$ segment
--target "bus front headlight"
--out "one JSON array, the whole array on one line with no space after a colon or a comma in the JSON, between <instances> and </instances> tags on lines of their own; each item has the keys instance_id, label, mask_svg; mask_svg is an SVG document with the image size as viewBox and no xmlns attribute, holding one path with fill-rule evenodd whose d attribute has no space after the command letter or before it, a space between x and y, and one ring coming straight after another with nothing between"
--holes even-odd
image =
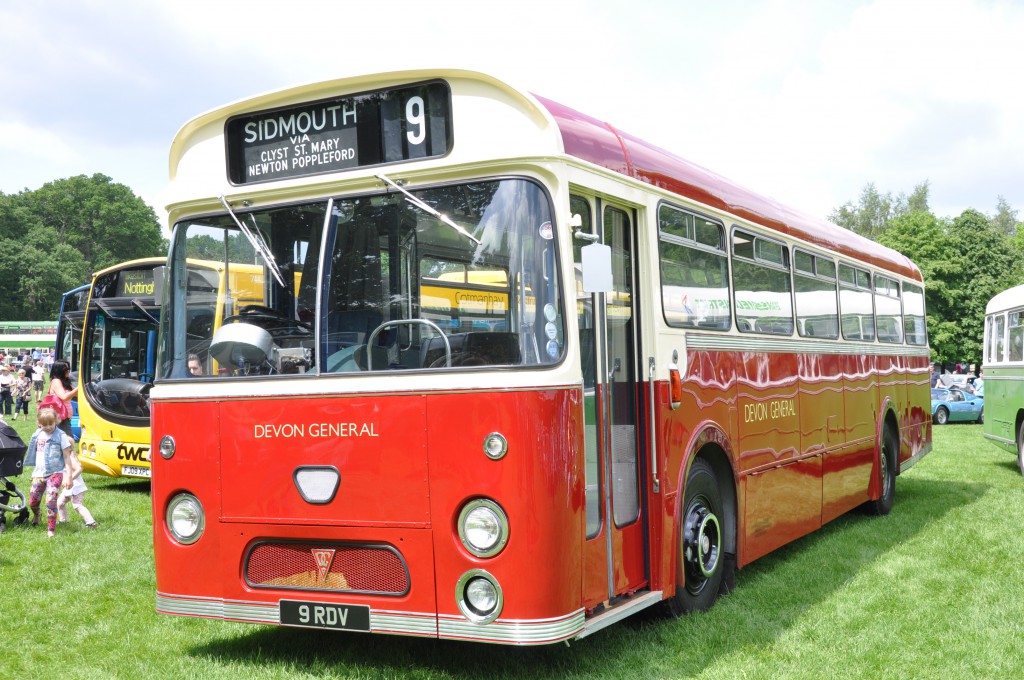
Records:
<instances>
[{"instance_id":1,"label":"bus front headlight","mask_svg":"<svg viewBox=\"0 0 1024 680\"><path fill-rule=\"evenodd\" d=\"M467 619L478 624L485 624L494 621L501 613L503 606L503 596L501 588L494 577L484 570L474 569L463 574L456 585L456 598L459 609Z\"/></svg>"},{"instance_id":2,"label":"bus front headlight","mask_svg":"<svg viewBox=\"0 0 1024 680\"><path fill-rule=\"evenodd\" d=\"M480 557L491 557L499 553L507 543L509 534L509 526L507 517L499 505L490 499L474 499L466 504L461 510L458 521L459 538L466 549L474 555Z\"/></svg>"},{"instance_id":3,"label":"bus front headlight","mask_svg":"<svg viewBox=\"0 0 1024 680\"><path fill-rule=\"evenodd\" d=\"M166 526L175 540L182 544L189 545L197 541L202 535L205 524L204 512L200 501L193 495L186 493L182 493L175 496L168 505L166 516Z\"/></svg>"}]
</instances>

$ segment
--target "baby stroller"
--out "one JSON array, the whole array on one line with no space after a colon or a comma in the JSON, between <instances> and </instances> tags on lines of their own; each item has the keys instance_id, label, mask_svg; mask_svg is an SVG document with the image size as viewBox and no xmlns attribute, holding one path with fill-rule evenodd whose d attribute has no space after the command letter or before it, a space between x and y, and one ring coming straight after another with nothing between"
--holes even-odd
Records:
<instances>
[{"instance_id":1,"label":"baby stroller","mask_svg":"<svg viewBox=\"0 0 1024 680\"><path fill-rule=\"evenodd\" d=\"M13 524L18 525L27 521L29 516L24 494L7 478L19 476L22 472L25 454L27 447L16 431L8 424L0 420L0 533L6 529L6 512L17 513Z\"/></svg>"}]
</instances>

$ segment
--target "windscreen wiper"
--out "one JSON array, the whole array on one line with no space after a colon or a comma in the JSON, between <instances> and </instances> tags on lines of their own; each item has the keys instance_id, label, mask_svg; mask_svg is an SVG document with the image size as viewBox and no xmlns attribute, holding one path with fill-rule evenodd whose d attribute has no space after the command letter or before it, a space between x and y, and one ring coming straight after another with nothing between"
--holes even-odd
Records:
<instances>
[{"instance_id":1,"label":"windscreen wiper","mask_svg":"<svg viewBox=\"0 0 1024 680\"><path fill-rule=\"evenodd\" d=\"M408 202L430 214L438 219L478 245L481 245L482 242L452 220L447 216L439 212L432 207L421 200L382 173L375 176L404 194Z\"/></svg>"},{"instance_id":2,"label":"windscreen wiper","mask_svg":"<svg viewBox=\"0 0 1024 680\"><path fill-rule=\"evenodd\" d=\"M159 320L154 317L148 310L146 310L138 300L133 298L132 303L133 307L143 315L155 326L159 326Z\"/></svg>"},{"instance_id":3,"label":"windscreen wiper","mask_svg":"<svg viewBox=\"0 0 1024 680\"><path fill-rule=\"evenodd\" d=\"M287 288L282 274L273 255L263 240L261 236L256 236L236 215L231 208L223 195L218 198L252 246L261 256L282 288Z\"/></svg>"}]
</instances>

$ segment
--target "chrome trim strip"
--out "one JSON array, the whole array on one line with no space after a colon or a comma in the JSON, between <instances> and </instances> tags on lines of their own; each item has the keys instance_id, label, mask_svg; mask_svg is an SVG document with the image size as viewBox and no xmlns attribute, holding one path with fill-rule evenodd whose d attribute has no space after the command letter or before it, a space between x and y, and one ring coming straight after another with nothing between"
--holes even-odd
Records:
<instances>
[{"instance_id":1,"label":"chrome trim strip","mask_svg":"<svg viewBox=\"0 0 1024 680\"><path fill-rule=\"evenodd\" d=\"M582 608L563 617L533 620L498 620L485 625L474 624L461 616L449 615L435 616L429 613L371 610L371 632L418 635L477 641L519 644L546 644L571 638L584 630L586 612ZM278 603L254 602L156 593L156 611L165 614L195 616L280 625Z\"/></svg>"},{"instance_id":2,"label":"chrome trim strip","mask_svg":"<svg viewBox=\"0 0 1024 680\"><path fill-rule=\"evenodd\" d=\"M900 464L900 474L904 473L932 450L932 443L928 442L920 451L910 458Z\"/></svg>"},{"instance_id":3,"label":"chrome trim strip","mask_svg":"<svg viewBox=\"0 0 1024 680\"><path fill-rule=\"evenodd\" d=\"M279 623L279 606L275 603L252 602L229 600L218 598L183 596L166 594L158 592L156 596L156 611L160 613L246 621L261 623Z\"/></svg>"},{"instance_id":4,"label":"chrome trim strip","mask_svg":"<svg viewBox=\"0 0 1024 680\"><path fill-rule=\"evenodd\" d=\"M729 351L753 351L787 353L821 354L892 355L931 357L928 346L912 346L896 344L853 342L833 340L788 337L781 337L777 339L749 335L686 333L686 344L688 348Z\"/></svg>"},{"instance_id":5,"label":"chrome trim strip","mask_svg":"<svg viewBox=\"0 0 1024 680\"><path fill-rule=\"evenodd\" d=\"M213 618L258 623L280 625L279 603L253 602L204 597L197 597L156 593L156 611L165 614ZM371 609L370 618L371 632L437 637L437 618L431 613L401 612Z\"/></svg>"},{"instance_id":6,"label":"chrome trim strip","mask_svg":"<svg viewBox=\"0 0 1024 680\"><path fill-rule=\"evenodd\" d=\"M571 638L583 630L585 623L585 610L582 608L566 616L548 619L526 620L499 619L489 624L475 624L460 616L438 615L438 633L441 638L526 645L547 644Z\"/></svg>"}]
</instances>

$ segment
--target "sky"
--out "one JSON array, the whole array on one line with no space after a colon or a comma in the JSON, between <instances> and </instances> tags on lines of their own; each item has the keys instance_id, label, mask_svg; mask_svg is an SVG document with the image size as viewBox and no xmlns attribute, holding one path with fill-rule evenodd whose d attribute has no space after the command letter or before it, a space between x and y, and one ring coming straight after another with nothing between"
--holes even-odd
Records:
<instances>
[{"instance_id":1,"label":"sky","mask_svg":"<svg viewBox=\"0 0 1024 680\"><path fill-rule=\"evenodd\" d=\"M802 211L822 217L859 196L869 182L882 193L907 194L927 180L933 213L953 217L970 207L994 215L1000 195L1024 220L1024 86L1024 2L988 0L717 0L519 0L515 2L439 0L0 0L0 192L12 194L72 175L102 173L128 186L154 208L163 222L168 149L177 130L194 116L232 101L289 86L347 76L414 68L465 68L486 72L583 112Z\"/></svg>"}]
</instances>

